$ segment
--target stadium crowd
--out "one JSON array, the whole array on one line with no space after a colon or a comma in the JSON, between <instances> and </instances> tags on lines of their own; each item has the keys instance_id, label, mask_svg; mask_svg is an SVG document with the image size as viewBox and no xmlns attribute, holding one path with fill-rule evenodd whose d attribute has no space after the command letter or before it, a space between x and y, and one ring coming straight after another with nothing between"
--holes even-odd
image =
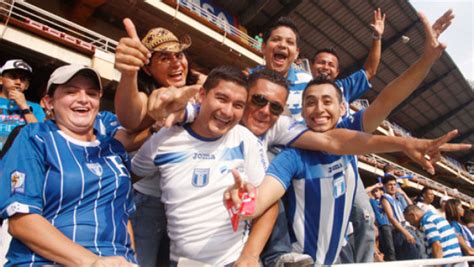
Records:
<instances>
[{"instance_id":1,"label":"stadium crowd","mask_svg":"<svg viewBox=\"0 0 474 267\"><path fill-rule=\"evenodd\" d=\"M298 57L298 28L289 18L281 18L263 34L262 49L266 64L245 71L233 66L218 66L206 75L191 69L186 49L192 45L190 37L178 38L166 28L152 28L141 40L130 18L123 21L128 36L121 39L116 50L115 65L121 76L115 95L115 113L99 111L103 89L100 76L95 69L74 64L59 67L49 77L45 95L40 104L27 101L24 94L34 73L26 59L7 60L1 69L2 90L0 96L0 215L12 238L8 248L6 266L37 266L50 265L83 266L178 266L182 264L220 266L302 266L451 257L474 254L473 211L465 211L459 200L443 198L440 211L433 206L434 196L432 189L425 187L417 200L410 199L400 187L391 167L387 166L380 182L365 188L358 171L357 154L402 152L431 174L441 152L470 149L471 145L447 143L458 134L456 130L433 140L371 134L395 108L417 88L446 47L437 38L451 25L454 15L450 9L431 25L423 14L419 14L425 33L424 51L420 58L384 88L368 108L351 114L349 105L370 89L380 61L385 15L379 9L374 11L372 25L372 46L363 67L343 79L339 77L339 59L335 50L327 48L316 51L311 61L311 73L296 69L294 63Z\"/></svg>"}]
</instances>

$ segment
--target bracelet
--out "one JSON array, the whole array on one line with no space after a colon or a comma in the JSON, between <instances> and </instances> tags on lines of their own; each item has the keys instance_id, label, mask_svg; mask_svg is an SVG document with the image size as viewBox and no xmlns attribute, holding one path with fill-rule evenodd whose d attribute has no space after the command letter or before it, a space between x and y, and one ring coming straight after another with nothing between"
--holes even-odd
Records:
<instances>
[{"instance_id":1,"label":"bracelet","mask_svg":"<svg viewBox=\"0 0 474 267\"><path fill-rule=\"evenodd\" d=\"M20 113L21 115L30 114L32 113L32 107L28 107L30 108L20 110Z\"/></svg>"},{"instance_id":2,"label":"bracelet","mask_svg":"<svg viewBox=\"0 0 474 267\"><path fill-rule=\"evenodd\" d=\"M372 39L375 40L381 40L382 39L382 35L380 35L375 32L373 32L372 35Z\"/></svg>"}]
</instances>

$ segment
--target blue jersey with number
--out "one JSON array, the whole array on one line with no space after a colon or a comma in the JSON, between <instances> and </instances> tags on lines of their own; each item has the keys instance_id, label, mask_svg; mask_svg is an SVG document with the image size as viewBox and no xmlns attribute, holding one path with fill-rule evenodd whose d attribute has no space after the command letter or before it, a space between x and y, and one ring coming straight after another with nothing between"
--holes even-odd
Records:
<instances>
[{"instance_id":1,"label":"blue jersey with number","mask_svg":"<svg viewBox=\"0 0 474 267\"><path fill-rule=\"evenodd\" d=\"M98 255L107 256L117 255L125 257L128 261L135 262L134 254L130 247L130 240L127 230L128 217L135 209L132 199L131 181L129 171L130 161L122 145L111 137L97 135L98 140L91 142L79 141L68 136L58 128L52 120L47 122L27 125L16 138L11 148L0 164L0 209L2 218L8 218L17 214L39 214L71 240ZM53 264L52 262L35 253L19 240L14 238L10 246L7 256L10 266Z\"/></svg>"},{"instance_id":2,"label":"blue jersey with number","mask_svg":"<svg viewBox=\"0 0 474 267\"><path fill-rule=\"evenodd\" d=\"M348 225L351 210L359 177L355 156L350 155L340 156L328 154L324 152L311 151L293 148L289 148L280 153L272 162L266 173L278 180L287 191L289 207L287 211L290 233L294 251L307 254L313 257L317 265L324 264L333 264L340 252ZM337 127L362 131L362 112L358 112L340 122Z\"/></svg>"}]
</instances>

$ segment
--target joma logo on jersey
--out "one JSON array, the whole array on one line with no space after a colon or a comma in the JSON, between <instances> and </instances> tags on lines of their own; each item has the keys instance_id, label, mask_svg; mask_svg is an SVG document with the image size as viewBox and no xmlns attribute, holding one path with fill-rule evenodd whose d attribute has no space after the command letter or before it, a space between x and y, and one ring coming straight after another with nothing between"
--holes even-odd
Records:
<instances>
[{"instance_id":1,"label":"joma logo on jersey","mask_svg":"<svg viewBox=\"0 0 474 267\"><path fill-rule=\"evenodd\" d=\"M342 168L343 167L342 163L337 163L334 165L329 167L328 169L329 173L331 173L337 170Z\"/></svg>"},{"instance_id":2,"label":"joma logo on jersey","mask_svg":"<svg viewBox=\"0 0 474 267\"><path fill-rule=\"evenodd\" d=\"M207 153L194 153L193 158L193 159L206 160L214 160L216 158L215 155Z\"/></svg>"},{"instance_id":3,"label":"joma logo on jersey","mask_svg":"<svg viewBox=\"0 0 474 267\"><path fill-rule=\"evenodd\" d=\"M203 187L207 185L209 181L209 168L196 168L195 170L194 168L192 179L192 185L196 187Z\"/></svg>"}]
</instances>

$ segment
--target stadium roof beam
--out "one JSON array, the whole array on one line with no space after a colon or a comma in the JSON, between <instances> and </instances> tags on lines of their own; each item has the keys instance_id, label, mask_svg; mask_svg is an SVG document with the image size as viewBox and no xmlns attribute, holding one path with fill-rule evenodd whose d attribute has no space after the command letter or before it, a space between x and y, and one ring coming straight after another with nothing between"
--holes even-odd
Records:
<instances>
[{"instance_id":1,"label":"stadium roof beam","mask_svg":"<svg viewBox=\"0 0 474 267\"><path fill-rule=\"evenodd\" d=\"M452 72L456 69L454 68L451 69L442 75L438 75L438 77L427 83L417 89L406 99L391 113L394 114L400 111L401 110L408 104L417 97L419 96L427 90L445 78Z\"/></svg>"},{"instance_id":2,"label":"stadium roof beam","mask_svg":"<svg viewBox=\"0 0 474 267\"><path fill-rule=\"evenodd\" d=\"M465 108L473 102L473 99L470 100L462 104L451 110L447 113L433 120L429 123L415 130L414 133L415 136L423 136L429 132L437 126L448 119L457 114L457 113Z\"/></svg>"},{"instance_id":3,"label":"stadium roof beam","mask_svg":"<svg viewBox=\"0 0 474 267\"><path fill-rule=\"evenodd\" d=\"M452 143L459 143L463 141L463 140L467 138L471 135L474 134L474 128L471 129L466 132L460 134L462 135L460 135L450 141Z\"/></svg>"},{"instance_id":4,"label":"stadium roof beam","mask_svg":"<svg viewBox=\"0 0 474 267\"><path fill-rule=\"evenodd\" d=\"M274 15L261 27L258 29L262 32L267 29L272 25L281 17L288 16L293 10L297 8L297 6L304 0L281 0L280 3L285 6L282 8Z\"/></svg>"},{"instance_id":5,"label":"stadium roof beam","mask_svg":"<svg viewBox=\"0 0 474 267\"><path fill-rule=\"evenodd\" d=\"M270 0L257 0L253 2L252 1L250 5L241 12L239 14L239 21L243 26L247 26L261 11Z\"/></svg>"}]
</instances>

